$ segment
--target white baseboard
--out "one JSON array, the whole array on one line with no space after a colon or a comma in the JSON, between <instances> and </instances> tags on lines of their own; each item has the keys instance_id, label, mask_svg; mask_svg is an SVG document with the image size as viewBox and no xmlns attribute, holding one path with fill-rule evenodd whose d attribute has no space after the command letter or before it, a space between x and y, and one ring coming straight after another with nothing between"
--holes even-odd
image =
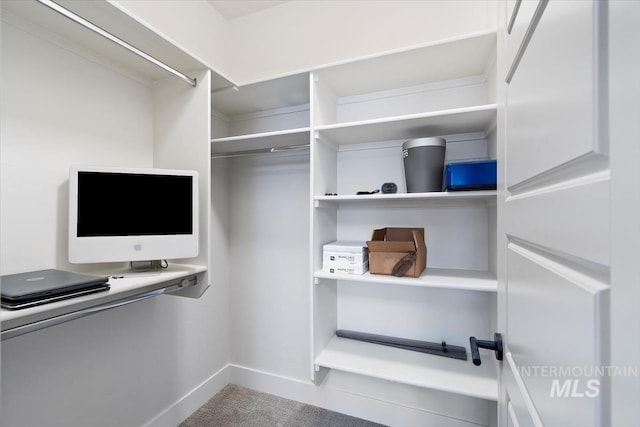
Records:
<instances>
[{"instance_id":1,"label":"white baseboard","mask_svg":"<svg viewBox=\"0 0 640 427\"><path fill-rule=\"evenodd\" d=\"M231 383L251 389L327 409L389 426L418 427L479 427L487 424L473 422L436 413L423 409L407 406L354 393L344 390L323 385L317 386L312 383L232 364L228 364L204 381L146 424L145 427L173 427L177 426L228 384Z\"/></svg>"},{"instance_id":2,"label":"white baseboard","mask_svg":"<svg viewBox=\"0 0 640 427\"><path fill-rule=\"evenodd\" d=\"M230 377L230 365L226 365L175 402L173 404L144 425L144 427L175 427L187 418L216 394L225 386L231 382Z\"/></svg>"},{"instance_id":3,"label":"white baseboard","mask_svg":"<svg viewBox=\"0 0 640 427\"><path fill-rule=\"evenodd\" d=\"M236 365L229 365L231 379L231 383L259 391L353 416L389 426L418 427L478 427L485 424L467 421L419 409L348 392L340 389L314 385L311 381L307 382Z\"/></svg>"}]
</instances>

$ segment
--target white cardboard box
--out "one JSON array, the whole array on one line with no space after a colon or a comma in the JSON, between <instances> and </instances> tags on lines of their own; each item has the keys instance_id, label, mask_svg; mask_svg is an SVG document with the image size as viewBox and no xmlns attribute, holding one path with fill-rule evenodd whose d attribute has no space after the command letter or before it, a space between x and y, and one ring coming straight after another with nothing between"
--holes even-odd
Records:
<instances>
[{"instance_id":1,"label":"white cardboard box","mask_svg":"<svg viewBox=\"0 0 640 427\"><path fill-rule=\"evenodd\" d=\"M365 241L334 241L334 242L323 245L323 266L328 263L333 263L349 265L360 265L367 261L368 261L368 249Z\"/></svg>"},{"instance_id":2,"label":"white cardboard box","mask_svg":"<svg viewBox=\"0 0 640 427\"><path fill-rule=\"evenodd\" d=\"M368 269L368 250L364 241L337 241L323 245L323 271L331 273L352 274L364 274Z\"/></svg>"}]
</instances>

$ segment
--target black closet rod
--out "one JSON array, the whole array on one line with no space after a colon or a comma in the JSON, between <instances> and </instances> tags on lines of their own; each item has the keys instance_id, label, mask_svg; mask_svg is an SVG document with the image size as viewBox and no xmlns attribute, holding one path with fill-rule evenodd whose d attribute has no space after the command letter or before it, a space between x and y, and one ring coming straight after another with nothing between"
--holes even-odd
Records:
<instances>
[{"instance_id":1,"label":"black closet rod","mask_svg":"<svg viewBox=\"0 0 640 427\"><path fill-rule=\"evenodd\" d=\"M50 0L36 0L40 3L46 6L73 21L126 49L144 59L165 70L188 83L195 88L197 84L196 79L188 76L180 72L151 56L132 45L110 33L81 17L54 2Z\"/></svg>"}]
</instances>

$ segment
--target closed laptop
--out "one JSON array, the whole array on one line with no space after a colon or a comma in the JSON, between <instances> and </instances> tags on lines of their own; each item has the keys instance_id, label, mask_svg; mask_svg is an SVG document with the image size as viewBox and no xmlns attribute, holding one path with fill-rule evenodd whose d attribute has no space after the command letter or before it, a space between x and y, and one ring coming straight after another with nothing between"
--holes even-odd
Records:
<instances>
[{"instance_id":1,"label":"closed laptop","mask_svg":"<svg viewBox=\"0 0 640 427\"><path fill-rule=\"evenodd\" d=\"M46 269L37 271L1 276L1 293L2 307L11 309L24 308L45 303L109 289L108 277L84 274L53 269Z\"/></svg>"}]
</instances>

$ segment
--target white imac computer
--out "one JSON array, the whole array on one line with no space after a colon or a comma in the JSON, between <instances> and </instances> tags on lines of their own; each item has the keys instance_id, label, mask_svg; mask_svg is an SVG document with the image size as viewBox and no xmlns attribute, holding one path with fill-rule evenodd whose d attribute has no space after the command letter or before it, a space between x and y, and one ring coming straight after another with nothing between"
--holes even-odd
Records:
<instances>
[{"instance_id":1,"label":"white imac computer","mask_svg":"<svg viewBox=\"0 0 640 427\"><path fill-rule=\"evenodd\" d=\"M75 263L130 262L132 267L141 261L148 262L150 269L158 269L169 259L197 257L199 250L198 215L198 175L196 171L89 166L71 166L69 181L69 261Z\"/></svg>"}]
</instances>

